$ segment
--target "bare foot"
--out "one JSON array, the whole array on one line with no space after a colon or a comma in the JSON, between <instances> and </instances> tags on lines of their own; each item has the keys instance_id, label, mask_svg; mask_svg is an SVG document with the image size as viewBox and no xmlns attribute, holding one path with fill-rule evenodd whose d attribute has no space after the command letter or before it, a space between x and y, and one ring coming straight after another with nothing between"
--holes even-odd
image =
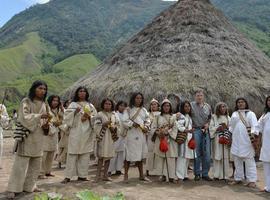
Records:
<instances>
[{"instance_id":1,"label":"bare foot","mask_svg":"<svg viewBox=\"0 0 270 200\"><path fill-rule=\"evenodd\" d=\"M101 180L111 182L113 180L109 177L103 177L103 179Z\"/></svg>"},{"instance_id":2,"label":"bare foot","mask_svg":"<svg viewBox=\"0 0 270 200\"><path fill-rule=\"evenodd\" d=\"M36 187L33 191L34 193L43 192L44 192L44 189L43 189Z\"/></svg>"},{"instance_id":3,"label":"bare foot","mask_svg":"<svg viewBox=\"0 0 270 200\"><path fill-rule=\"evenodd\" d=\"M101 180L101 178L100 177L96 177L93 182L95 183L99 183Z\"/></svg>"},{"instance_id":4,"label":"bare foot","mask_svg":"<svg viewBox=\"0 0 270 200\"><path fill-rule=\"evenodd\" d=\"M245 185L246 186L252 188L256 188L256 183L254 182L250 182Z\"/></svg>"},{"instance_id":5,"label":"bare foot","mask_svg":"<svg viewBox=\"0 0 270 200\"><path fill-rule=\"evenodd\" d=\"M264 188L259 190L261 191L260 192L266 193L270 193L270 191L268 191Z\"/></svg>"},{"instance_id":6,"label":"bare foot","mask_svg":"<svg viewBox=\"0 0 270 200\"><path fill-rule=\"evenodd\" d=\"M39 175L38 178L39 179L49 179L47 177L43 175Z\"/></svg>"},{"instance_id":7,"label":"bare foot","mask_svg":"<svg viewBox=\"0 0 270 200\"><path fill-rule=\"evenodd\" d=\"M234 180L228 183L230 185L237 185L242 184L242 181L236 181Z\"/></svg>"},{"instance_id":8,"label":"bare foot","mask_svg":"<svg viewBox=\"0 0 270 200\"><path fill-rule=\"evenodd\" d=\"M15 193L11 192L8 192L6 196L8 200L9 199L14 199L15 197Z\"/></svg>"}]
</instances>

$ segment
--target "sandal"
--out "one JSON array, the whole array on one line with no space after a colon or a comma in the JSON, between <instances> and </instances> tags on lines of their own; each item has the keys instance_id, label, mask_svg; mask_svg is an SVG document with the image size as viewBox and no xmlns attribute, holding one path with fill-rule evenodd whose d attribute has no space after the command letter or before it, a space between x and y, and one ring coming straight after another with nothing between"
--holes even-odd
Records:
<instances>
[{"instance_id":1,"label":"sandal","mask_svg":"<svg viewBox=\"0 0 270 200\"><path fill-rule=\"evenodd\" d=\"M48 177L55 177L55 175L50 173L49 173L44 176Z\"/></svg>"},{"instance_id":2,"label":"sandal","mask_svg":"<svg viewBox=\"0 0 270 200\"><path fill-rule=\"evenodd\" d=\"M145 177L140 177L139 179L140 181L151 182L151 180L144 176Z\"/></svg>"},{"instance_id":3,"label":"sandal","mask_svg":"<svg viewBox=\"0 0 270 200\"><path fill-rule=\"evenodd\" d=\"M270 191L269 191L265 189L261 189L260 192L266 193L270 193Z\"/></svg>"},{"instance_id":4,"label":"sandal","mask_svg":"<svg viewBox=\"0 0 270 200\"><path fill-rule=\"evenodd\" d=\"M77 181L84 181L82 182L86 181L90 181L86 178L78 177Z\"/></svg>"}]
</instances>

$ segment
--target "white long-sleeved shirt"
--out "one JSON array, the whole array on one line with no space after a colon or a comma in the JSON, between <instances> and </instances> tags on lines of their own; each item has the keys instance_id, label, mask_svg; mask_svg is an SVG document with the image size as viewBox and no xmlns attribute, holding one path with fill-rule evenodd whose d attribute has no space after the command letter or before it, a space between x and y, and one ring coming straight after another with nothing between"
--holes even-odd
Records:
<instances>
[{"instance_id":1,"label":"white long-sleeved shirt","mask_svg":"<svg viewBox=\"0 0 270 200\"><path fill-rule=\"evenodd\" d=\"M267 113L261 116L261 118L259 120L259 130L262 134L262 146L260 154L260 160L264 162L270 162L270 112Z\"/></svg>"},{"instance_id":2,"label":"white long-sleeved shirt","mask_svg":"<svg viewBox=\"0 0 270 200\"><path fill-rule=\"evenodd\" d=\"M0 116L1 114L0 119L0 129L5 128L8 126L9 122L9 116L7 112L6 107L4 105L0 104Z\"/></svg>"},{"instance_id":3,"label":"white long-sleeved shirt","mask_svg":"<svg viewBox=\"0 0 270 200\"><path fill-rule=\"evenodd\" d=\"M249 128L250 126L251 128L251 133L258 135L258 122L255 113L249 110L240 110L233 113L231 119L229 126L230 130L232 133L232 140L231 153L236 156L244 158L250 158L254 157L255 153L247 131L247 129L243 122L241 120L239 116L239 112L241 113L246 122Z\"/></svg>"}]
</instances>

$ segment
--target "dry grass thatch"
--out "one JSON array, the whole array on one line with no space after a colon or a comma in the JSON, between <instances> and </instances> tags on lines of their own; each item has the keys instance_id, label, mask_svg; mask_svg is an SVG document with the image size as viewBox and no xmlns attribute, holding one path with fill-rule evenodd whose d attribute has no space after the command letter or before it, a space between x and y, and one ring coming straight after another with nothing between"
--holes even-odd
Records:
<instances>
[{"instance_id":1,"label":"dry grass thatch","mask_svg":"<svg viewBox=\"0 0 270 200\"><path fill-rule=\"evenodd\" d=\"M99 101L105 96L109 96L117 100L121 99L128 100L131 92L140 91L145 94L147 102L154 97L160 100L169 94L177 94L183 99L187 98L192 99L194 90L201 88L206 91L207 101L213 105L219 101L225 101L233 108L236 97L243 96L248 99L253 109L257 112L262 111L262 104L266 95L269 94L270 86L270 60L236 29L221 12L212 5L209 0L181 0L163 12L141 31L131 39L111 57L106 60L97 70L87 75L76 83L68 90L67 95L80 85L85 85L91 90L91 99L94 103Z\"/></svg>"}]
</instances>

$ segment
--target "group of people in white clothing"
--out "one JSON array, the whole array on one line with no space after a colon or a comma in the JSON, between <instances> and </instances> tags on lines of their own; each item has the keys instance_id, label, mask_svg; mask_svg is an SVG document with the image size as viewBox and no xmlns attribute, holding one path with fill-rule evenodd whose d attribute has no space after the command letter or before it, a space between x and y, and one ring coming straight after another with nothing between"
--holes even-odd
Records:
<instances>
[{"instance_id":1,"label":"group of people in white clothing","mask_svg":"<svg viewBox=\"0 0 270 200\"><path fill-rule=\"evenodd\" d=\"M265 175L265 187L262 191L270 193L270 97L267 97L263 114L258 121L255 113L251 111L245 98L237 98L234 111L230 118L228 106L223 102L219 102L212 111L211 106L204 101L204 91L198 90L195 94L195 102L183 101L177 106L177 112L173 112L173 105L167 98L160 102L155 99L151 100L149 111L144 106L144 95L136 91L131 97L129 104L121 100L116 105L112 99L106 97L102 100L98 111L89 101L90 95L85 87L80 87L75 91L73 99L66 104L65 108L61 106L60 97L56 95L50 96L46 102L48 88L46 83L42 81L35 81L30 88L28 97L22 100L18 114L18 118L14 134L16 154L8 185L8 198L13 199L20 192L37 192L41 191L36 185L36 179L52 177L52 166L55 159L61 164L65 162L65 177L61 183L66 184L71 182L75 177L77 181L88 181L88 172L91 154L95 155L97 166L95 182L111 181L111 175L121 175L124 167L123 182L129 182L129 167L135 164L139 173L139 181L150 181L149 177L158 175L160 181L176 183L181 183L189 179L188 171L193 160L194 181L228 180L231 185L243 183L249 187L256 187L257 174L254 156L259 133L262 133L262 145L260 159L263 163ZM229 180L230 161L234 163L235 169L233 180ZM1 126L8 117L6 110L1 109ZM208 175L213 160L213 179ZM144 165L146 169L146 175L144 171Z\"/></svg>"}]
</instances>

